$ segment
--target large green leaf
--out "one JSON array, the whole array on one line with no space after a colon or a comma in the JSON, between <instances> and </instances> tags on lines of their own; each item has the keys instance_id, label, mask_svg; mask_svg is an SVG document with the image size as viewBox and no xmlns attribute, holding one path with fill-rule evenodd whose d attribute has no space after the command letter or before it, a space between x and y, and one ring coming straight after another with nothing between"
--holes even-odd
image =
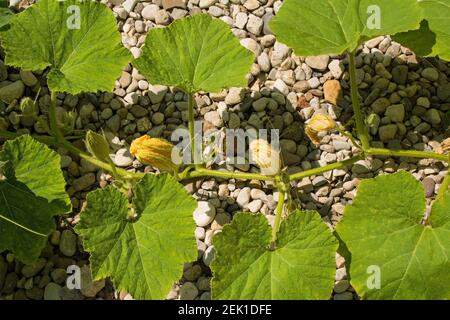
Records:
<instances>
[{"instance_id":1,"label":"large green leaf","mask_svg":"<svg viewBox=\"0 0 450 320\"><path fill-rule=\"evenodd\" d=\"M123 68L131 59L131 54L121 46L121 41L113 14L106 6L95 1L66 0L62 1L48 0L40 0L39 2L17 15L10 25L10 29L0 34L6 55L5 63L26 70L36 70L50 68L48 76L48 85L51 91L64 92L75 94L82 92L109 91L114 87L114 82ZM75 16L79 8L79 21Z\"/></svg>"},{"instance_id":2,"label":"large green leaf","mask_svg":"<svg viewBox=\"0 0 450 320\"><path fill-rule=\"evenodd\" d=\"M450 299L450 293L450 205L450 192L434 203L427 225L421 224L426 204L424 190L421 183L408 173L401 172L364 181L360 184L354 203L346 207L343 220L337 225L337 231L351 255L349 269L351 282L359 295L368 299ZM378 277L379 285L376 285L377 281L374 277Z\"/></svg>"},{"instance_id":3,"label":"large green leaf","mask_svg":"<svg viewBox=\"0 0 450 320\"><path fill-rule=\"evenodd\" d=\"M431 55L439 55L442 59L450 60L450 0L420 0L419 3L424 11L425 18L428 22L431 30L436 34L436 43L434 47Z\"/></svg>"},{"instance_id":4,"label":"large green leaf","mask_svg":"<svg viewBox=\"0 0 450 320\"><path fill-rule=\"evenodd\" d=\"M436 34L429 29L429 25L427 21L423 20L420 25L420 29L396 34L392 37L395 41L402 44L402 45L411 49L419 56L427 56L432 53L432 49L436 42Z\"/></svg>"},{"instance_id":5,"label":"large green leaf","mask_svg":"<svg viewBox=\"0 0 450 320\"><path fill-rule=\"evenodd\" d=\"M0 29L9 24L14 17L14 14L10 9L6 8L0 7Z\"/></svg>"},{"instance_id":6,"label":"large green leaf","mask_svg":"<svg viewBox=\"0 0 450 320\"><path fill-rule=\"evenodd\" d=\"M337 242L328 228L317 213L309 211L305 212L295 211L281 223L275 250L270 249L271 235L271 228L266 219L263 215L237 214L233 219L232 223L224 227L223 232L216 235L214 241L216 256L211 266L214 276L212 283L212 289L213 297L217 299L247 299L251 300L278 299L329 299L331 295L335 276L335 255L337 248Z\"/></svg>"},{"instance_id":7,"label":"large green leaf","mask_svg":"<svg viewBox=\"0 0 450 320\"><path fill-rule=\"evenodd\" d=\"M142 54L133 64L152 84L161 84L179 87L188 93L194 93L199 91L216 92L228 87L247 87L246 75L249 71L254 59L252 53L240 45L239 41L231 32L225 22L203 14L199 14L174 21L168 28L155 28L149 31Z\"/></svg>"},{"instance_id":8,"label":"large green leaf","mask_svg":"<svg viewBox=\"0 0 450 320\"><path fill-rule=\"evenodd\" d=\"M47 241L47 236L55 227L53 216L66 213L71 210L70 200L65 191L65 181L60 168L60 159L59 155L47 147L28 136L22 136L14 140L6 142L0 154L0 162L4 162L2 173L6 179L0 181L0 251L9 250L15 253L20 261L29 262L37 258Z\"/></svg>"},{"instance_id":9,"label":"large green leaf","mask_svg":"<svg viewBox=\"0 0 450 320\"><path fill-rule=\"evenodd\" d=\"M274 19L270 22L270 27L280 41L293 48L297 55L306 56L334 53L338 54L348 51L353 51L365 40L379 35L392 34L418 28L422 17L422 11L415 0L286 0ZM372 24L372 16L379 12L379 25ZM371 11L372 8L379 8L379 11Z\"/></svg>"},{"instance_id":10,"label":"large green leaf","mask_svg":"<svg viewBox=\"0 0 450 320\"><path fill-rule=\"evenodd\" d=\"M80 222L75 229L82 236L84 247L91 255L90 259L93 276L97 279L111 277L116 289L125 289L137 299L164 299L169 292L172 286L182 275L184 263L197 259L197 249L194 235L195 225L192 214L196 207L196 201L170 175L146 175L136 187L132 206L137 214L137 219L130 219L130 206L126 196L113 187L95 191L88 194L86 207L81 214Z\"/></svg>"}]
</instances>

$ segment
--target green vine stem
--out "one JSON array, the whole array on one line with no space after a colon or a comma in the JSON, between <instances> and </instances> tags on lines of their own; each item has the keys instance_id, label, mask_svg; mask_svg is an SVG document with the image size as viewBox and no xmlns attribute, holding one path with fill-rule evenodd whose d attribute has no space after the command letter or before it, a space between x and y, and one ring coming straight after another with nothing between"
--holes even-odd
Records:
<instances>
[{"instance_id":1,"label":"green vine stem","mask_svg":"<svg viewBox=\"0 0 450 320\"><path fill-rule=\"evenodd\" d=\"M346 167L360 160L362 160L365 158L361 155L358 155L346 160L338 162L325 166L308 170L293 174L289 176L289 181L294 181L302 179L309 176L322 174L328 171L330 171L336 169L341 169Z\"/></svg>"},{"instance_id":2,"label":"green vine stem","mask_svg":"<svg viewBox=\"0 0 450 320\"><path fill-rule=\"evenodd\" d=\"M53 137L55 137L56 141L61 143L66 140L65 139L60 130L58 125L57 116L57 92L51 92L51 101L49 117L50 117L50 131Z\"/></svg>"},{"instance_id":3,"label":"green vine stem","mask_svg":"<svg viewBox=\"0 0 450 320\"><path fill-rule=\"evenodd\" d=\"M444 196L449 189L450 185L450 170L449 168L448 172L441 185L439 191L437 198L440 198ZM450 164L450 161L449 162Z\"/></svg>"},{"instance_id":4,"label":"green vine stem","mask_svg":"<svg viewBox=\"0 0 450 320\"><path fill-rule=\"evenodd\" d=\"M369 137L367 128L365 124L363 115L361 109L358 90L356 74L355 51L348 54L350 78L351 95L352 103L356 125L357 135L361 143L362 149L365 150L370 148Z\"/></svg>"},{"instance_id":5,"label":"green vine stem","mask_svg":"<svg viewBox=\"0 0 450 320\"><path fill-rule=\"evenodd\" d=\"M277 239L277 236L281 222L281 218L284 206L285 200L286 192L285 188L281 187L279 189L279 197L278 202L275 213L275 219L274 224L272 230L272 246L274 246Z\"/></svg>"},{"instance_id":6,"label":"green vine stem","mask_svg":"<svg viewBox=\"0 0 450 320\"><path fill-rule=\"evenodd\" d=\"M189 171L183 171L179 176L179 180L191 179L194 178L211 176L212 177L232 179L250 180L269 181L275 181L275 177L267 176L259 174L253 173L237 172L233 172L207 169L202 167L196 167L195 170Z\"/></svg>"},{"instance_id":7,"label":"green vine stem","mask_svg":"<svg viewBox=\"0 0 450 320\"><path fill-rule=\"evenodd\" d=\"M432 152L421 151L411 150L393 150L378 148L370 148L365 150L366 155L380 156L403 157L419 158L426 159L432 159L441 161L448 162L448 156Z\"/></svg>"},{"instance_id":8,"label":"green vine stem","mask_svg":"<svg viewBox=\"0 0 450 320\"><path fill-rule=\"evenodd\" d=\"M192 163L195 163L195 147L194 149L195 143L195 125L194 120L195 122L194 115L194 107L195 103L194 96L192 93L188 93L188 125L190 140L191 157Z\"/></svg>"}]
</instances>

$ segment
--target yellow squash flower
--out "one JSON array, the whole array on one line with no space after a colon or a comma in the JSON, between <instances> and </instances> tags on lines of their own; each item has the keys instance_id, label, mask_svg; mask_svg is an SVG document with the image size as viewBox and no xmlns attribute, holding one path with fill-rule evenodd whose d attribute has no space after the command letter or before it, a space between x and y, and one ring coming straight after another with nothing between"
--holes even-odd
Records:
<instances>
[{"instance_id":1,"label":"yellow squash flower","mask_svg":"<svg viewBox=\"0 0 450 320\"><path fill-rule=\"evenodd\" d=\"M164 139L157 138L153 138L147 135L139 137L132 142L130 149L130 153L136 157L142 164L149 165L163 171L173 172L178 170L178 166L172 161L172 151L174 147L171 143Z\"/></svg>"},{"instance_id":2,"label":"yellow squash flower","mask_svg":"<svg viewBox=\"0 0 450 320\"><path fill-rule=\"evenodd\" d=\"M262 139L254 140L250 143L250 148L251 158L258 166L260 168L263 175L272 176L276 175L280 172L281 164L280 153L273 148L267 141Z\"/></svg>"},{"instance_id":3,"label":"yellow squash flower","mask_svg":"<svg viewBox=\"0 0 450 320\"><path fill-rule=\"evenodd\" d=\"M305 132L312 142L317 145L321 143L320 142L319 133L325 131L327 132L335 128L336 128L336 124L334 120L326 113L319 112L315 113L308 123L305 129Z\"/></svg>"}]
</instances>

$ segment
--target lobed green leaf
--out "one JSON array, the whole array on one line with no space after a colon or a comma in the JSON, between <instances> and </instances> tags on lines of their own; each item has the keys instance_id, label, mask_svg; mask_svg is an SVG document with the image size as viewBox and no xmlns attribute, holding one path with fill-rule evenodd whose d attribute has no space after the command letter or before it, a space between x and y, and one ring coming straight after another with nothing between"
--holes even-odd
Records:
<instances>
[{"instance_id":1,"label":"lobed green leaf","mask_svg":"<svg viewBox=\"0 0 450 320\"><path fill-rule=\"evenodd\" d=\"M307 0L286 0L277 14L270 23L270 28L280 41L293 48L296 54L302 56L310 56L333 53L337 54L354 51L363 41L380 35L393 34L418 28L422 17L422 12L416 0L317 0L313 1ZM377 17L379 17L379 24L377 24Z\"/></svg>"},{"instance_id":2,"label":"lobed green leaf","mask_svg":"<svg viewBox=\"0 0 450 320\"><path fill-rule=\"evenodd\" d=\"M126 64L130 62L131 56L130 52L121 46L121 38L117 30L115 18L109 8L99 2L86 0L85 1L71 0L58 1L52 0L42 0L17 15L10 25L10 29L0 34L6 55L5 64L31 71L49 68L48 79L48 86L51 91L75 94L82 92L111 91L117 78Z\"/></svg>"},{"instance_id":3,"label":"lobed green leaf","mask_svg":"<svg viewBox=\"0 0 450 320\"><path fill-rule=\"evenodd\" d=\"M214 277L212 281L212 294L215 299L261 300L270 299L329 299L331 295L335 277L335 255L338 245L330 230L323 222L317 212L308 211L304 212L294 211L281 224L275 250L270 249L271 235L271 228L264 216L260 214L252 215L240 213L235 216L231 224L225 226L222 232L216 235L213 240L216 251L216 256L211 265Z\"/></svg>"},{"instance_id":4,"label":"lobed green leaf","mask_svg":"<svg viewBox=\"0 0 450 320\"><path fill-rule=\"evenodd\" d=\"M354 203L346 207L343 220L337 225L337 232L348 249L350 254L347 259L351 260L348 270L351 277L351 283L361 297L368 299L450 299L450 259L450 192L434 202L427 225L421 224L426 204L423 185L406 171L379 177L361 182Z\"/></svg>"},{"instance_id":5,"label":"lobed green leaf","mask_svg":"<svg viewBox=\"0 0 450 320\"><path fill-rule=\"evenodd\" d=\"M65 181L60 168L60 156L43 144L33 139L29 136L22 136L14 140L6 142L0 154L0 162L3 163L2 173L6 179L0 180L0 251L9 250L15 253L18 259L26 263L30 262L37 258L46 244L48 236L55 228L54 216L71 212L71 202L65 191Z\"/></svg>"},{"instance_id":6,"label":"lobed green leaf","mask_svg":"<svg viewBox=\"0 0 450 320\"><path fill-rule=\"evenodd\" d=\"M136 299L164 299L170 291L173 284L182 277L184 263L196 260L197 256L197 248L194 236L195 225L192 214L196 207L196 202L172 176L166 174L158 175L145 175L136 187L132 207L137 215L137 219L130 219L129 214L130 207L127 197L115 188L110 186L102 190L97 190L88 194L86 207L81 214L81 218L76 230L82 238L85 250L91 254L90 262L93 275L96 279L110 277L118 290L125 289Z\"/></svg>"},{"instance_id":7,"label":"lobed green leaf","mask_svg":"<svg viewBox=\"0 0 450 320\"><path fill-rule=\"evenodd\" d=\"M246 75L249 71L254 59L253 54L248 50L241 46L238 40L231 32L227 24L221 20L213 18L205 14L199 14L174 21L171 25L165 28L154 28L149 31L142 54L133 64L152 84L161 84L177 87L189 93L194 93L199 91L216 92L228 87L247 87Z\"/></svg>"}]
</instances>

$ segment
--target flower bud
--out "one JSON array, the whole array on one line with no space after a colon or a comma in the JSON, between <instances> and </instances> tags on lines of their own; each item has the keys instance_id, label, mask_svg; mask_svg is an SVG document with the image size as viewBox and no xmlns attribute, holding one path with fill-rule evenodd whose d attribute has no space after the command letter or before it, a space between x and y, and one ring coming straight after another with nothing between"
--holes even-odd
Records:
<instances>
[{"instance_id":1,"label":"flower bud","mask_svg":"<svg viewBox=\"0 0 450 320\"><path fill-rule=\"evenodd\" d=\"M317 145L320 144L320 140L319 135L320 132L326 132L336 128L336 123L329 115L325 113L319 112L320 113L315 113L308 123L305 129L305 132L313 143Z\"/></svg>"},{"instance_id":2,"label":"flower bud","mask_svg":"<svg viewBox=\"0 0 450 320\"><path fill-rule=\"evenodd\" d=\"M272 176L276 175L280 172L281 168L281 164L280 153L273 148L267 141L262 139L254 140L250 143L250 152L251 158L258 166L261 169L261 173L265 175Z\"/></svg>"},{"instance_id":3,"label":"flower bud","mask_svg":"<svg viewBox=\"0 0 450 320\"><path fill-rule=\"evenodd\" d=\"M36 109L34 101L30 98L28 97L26 97L22 99L20 103L20 108L22 112L22 115L25 116L33 117L37 115Z\"/></svg>"},{"instance_id":4,"label":"flower bud","mask_svg":"<svg viewBox=\"0 0 450 320\"><path fill-rule=\"evenodd\" d=\"M173 172L178 170L178 166L172 161L172 152L174 147L171 143L164 139L156 138L152 138L148 135L144 135L139 138L135 139L132 143L130 149L130 153L136 157L141 163L145 165L149 165L163 171Z\"/></svg>"},{"instance_id":5,"label":"flower bud","mask_svg":"<svg viewBox=\"0 0 450 320\"><path fill-rule=\"evenodd\" d=\"M105 137L90 130L89 130L86 135L86 139L85 143L88 150L88 151L98 159L105 162L110 162L109 150L109 145Z\"/></svg>"}]
</instances>

